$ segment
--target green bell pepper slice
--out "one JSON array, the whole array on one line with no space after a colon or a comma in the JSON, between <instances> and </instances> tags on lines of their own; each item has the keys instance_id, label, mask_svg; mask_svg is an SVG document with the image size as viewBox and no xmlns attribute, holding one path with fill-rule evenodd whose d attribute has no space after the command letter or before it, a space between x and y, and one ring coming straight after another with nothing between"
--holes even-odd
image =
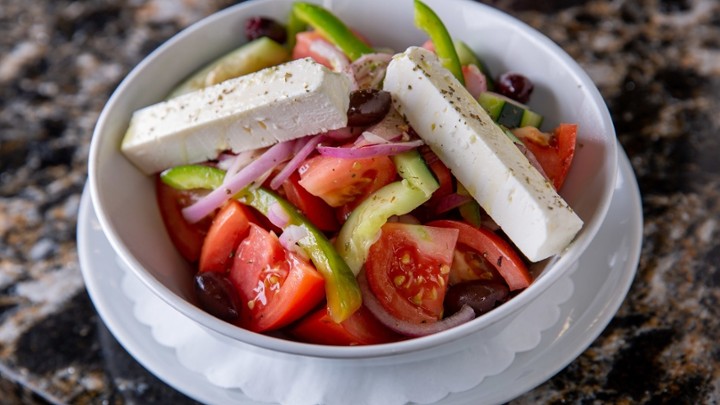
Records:
<instances>
[{"instance_id":1,"label":"green bell pepper slice","mask_svg":"<svg viewBox=\"0 0 720 405\"><path fill-rule=\"evenodd\" d=\"M367 258L369 249L378 239L382 227L391 216L407 214L426 202L440 186L417 151L413 150L396 155L393 158L399 173L403 180L391 183L381 188L369 196L354 209L341 229L335 242L336 248L354 274L358 274Z\"/></svg>"},{"instance_id":2,"label":"green bell pepper slice","mask_svg":"<svg viewBox=\"0 0 720 405\"><path fill-rule=\"evenodd\" d=\"M242 203L251 206L267 216L272 206L277 205L286 213L289 219L288 224L298 226L305 230L306 236L298 241L299 246L305 251L318 271L324 277L328 311L333 321L339 323L346 319L361 306L362 300L358 284L354 274L325 235L319 230L289 202L273 192L264 188L247 188L239 192L236 196ZM203 165L186 165L172 168L165 171L161 174L161 180L172 187L183 190L196 189L213 189L222 185L225 173L223 170Z\"/></svg>"},{"instance_id":3,"label":"green bell pepper slice","mask_svg":"<svg viewBox=\"0 0 720 405\"><path fill-rule=\"evenodd\" d=\"M436 54L440 60L442 65L452 73L460 83L464 85L464 78L461 65L452 39L448 31L442 21L432 9L419 0L414 0L414 21L416 26L427 33L434 45Z\"/></svg>"},{"instance_id":4,"label":"green bell pepper slice","mask_svg":"<svg viewBox=\"0 0 720 405\"><path fill-rule=\"evenodd\" d=\"M374 50L357 37L340 19L324 7L314 4L302 2L293 3L290 20L296 19L304 22L308 24L341 50L353 61L365 54L373 53Z\"/></svg>"}]
</instances>

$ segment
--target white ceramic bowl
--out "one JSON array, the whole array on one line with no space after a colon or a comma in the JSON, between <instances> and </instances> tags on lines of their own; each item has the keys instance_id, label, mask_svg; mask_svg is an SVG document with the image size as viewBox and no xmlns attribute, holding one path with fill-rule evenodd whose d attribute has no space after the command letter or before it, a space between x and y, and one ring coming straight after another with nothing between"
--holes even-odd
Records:
<instances>
[{"instance_id":1,"label":"white ceramic bowl","mask_svg":"<svg viewBox=\"0 0 720 405\"><path fill-rule=\"evenodd\" d=\"M531 302L568 271L595 235L608 209L616 174L616 144L614 128L604 102L591 80L569 56L542 34L506 14L472 1L454 0L428 0L427 4L434 9L449 28L452 36L463 40L482 56L495 74L508 70L522 72L535 83L536 88L530 106L546 117L546 125L550 128L561 122L579 123L579 145L571 172L562 191L563 196L586 223L570 247L562 254L533 267L540 274L532 285L512 300L489 313L459 327L434 335L391 344L359 347L334 347L297 343L250 332L216 319L193 305L192 271L175 250L165 231L155 200L153 179L142 174L120 152L120 143L133 111L159 101L182 79L204 64L238 46L244 40L243 25L249 16L264 15L284 21L292 0L258 0L239 4L209 17L181 32L151 54L136 67L119 86L103 110L93 136L89 160L89 174L92 199L105 233L118 255L154 293L186 316L231 341L236 340L273 350L301 355L334 358L372 358L422 353L441 353L453 349L450 343L491 328L500 330L522 308ZM363 0L327 0L324 4L348 24L367 36L373 44L398 50L423 43L427 36L413 26L413 1Z\"/></svg>"}]
</instances>

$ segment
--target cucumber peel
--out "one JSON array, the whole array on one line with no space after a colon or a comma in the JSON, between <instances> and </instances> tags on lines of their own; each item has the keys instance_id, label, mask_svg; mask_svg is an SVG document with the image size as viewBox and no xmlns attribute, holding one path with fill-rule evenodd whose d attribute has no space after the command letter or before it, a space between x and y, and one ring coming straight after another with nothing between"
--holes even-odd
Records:
<instances>
[{"instance_id":1,"label":"cucumber peel","mask_svg":"<svg viewBox=\"0 0 720 405\"><path fill-rule=\"evenodd\" d=\"M543 116L531 110L526 106L510 99L502 95L488 91L480 94L478 100L481 106L487 111L489 116L497 123L508 128L514 128L528 126L539 128L543 121Z\"/></svg>"},{"instance_id":2,"label":"cucumber peel","mask_svg":"<svg viewBox=\"0 0 720 405\"><path fill-rule=\"evenodd\" d=\"M245 44L210 63L193 74L174 89L167 98L172 98L217 84L223 81L258 71L265 68L283 63L290 59L290 53L284 46L267 37L261 37Z\"/></svg>"}]
</instances>

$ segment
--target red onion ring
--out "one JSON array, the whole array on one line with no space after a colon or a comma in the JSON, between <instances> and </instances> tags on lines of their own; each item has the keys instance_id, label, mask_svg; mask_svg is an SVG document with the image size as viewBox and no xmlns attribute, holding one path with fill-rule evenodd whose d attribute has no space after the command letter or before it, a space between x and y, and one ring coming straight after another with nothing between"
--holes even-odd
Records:
<instances>
[{"instance_id":1,"label":"red onion ring","mask_svg":"<svg viewBox=\"0 0 720 405\"><path fill-rule=\"evenodd\" d=\"M315 53L329 62L333 66L333 70L337 72L341 72L350 65L350 62L346 55L331 43L324 40L315 40L311 42L309 49L311 52Z\"/></svg>"},{"instance_id":2,"label":"red onion ring","mask_svg":"<svg viewBox=\"0 0 720 405\"><path fill-rule=\"evenodd\" d=\"M363 300L363 304L382 324L394 331L403 335L411 337L419 337L434 334L462 324L474 319L475 313L473 309L468 305L464 305L459 311L447 318L433 323L416 324L397 319L385 310L380 302L370 290L364 270L359 273L357 280L361 291Z\"/></svg>"},{"instance_id":3,"label":"red onion ring","mask_svg":"<svg viewBox=\"0 0 720 405\"><path fill-rule=\"evenodd\" d=\"M340 158L368 158L380 156L390 156L416 148L424 144L422 140L415 140L406 142L396 142L370 145L359 147L337 147L320 145L316 148L321 155Z\"/></svg>"},{"instance_id":4,"label":"red onion ring","mask_svg":"<svg viewBox=\"0 0 720 405\"><path fill-rule=\"evenodd\" d=\"M308 232L305 228L295 225L289 225L283 229L283 231L279 237L279 241L284 248L300 256L306 260L310 260L305 250L298 245L299 241L308 236Z\"/></svg>"},{"instance_id":5,"label":"red onion ring","mask_svg":"<svg viewBox=\"0 0 720 405\"><path fill-rule=\"evenodd\" d=\"M280 204L274 203L268 207L268 213L267 218L271 223L279 228L284 229L288 224L290 220L290 216L283 208Z\"/></svg>"},{"instance_id":6,"label":"red onion ring","mask_svg":"<svg viewBox=\"0 0 720 405\"><path fill-rule=\"evenodd\" d=\"M191 205L183 209L183 215L188 222L194 223L202 219L231 198L237 193L257 179L287 159L292 152L294 147L294 140L276 144L271 147L258 158L249 164L235 175L225 181L222 186L212 191Z\"/></svg>"},{"instance_id":7,"label":"red onion ring","mask_svg":"<svg viewBox=\"0 0 720 405\"><path fill-rule=\"evenodd\" d=\"M318 144L325 139L325 135L319 134L320 135L310 136L299 141L305 144L297 151L295 155L273 179L270 183L270 189L277 190L304 161L315 149Z\"/></svg>"}]
</instances>

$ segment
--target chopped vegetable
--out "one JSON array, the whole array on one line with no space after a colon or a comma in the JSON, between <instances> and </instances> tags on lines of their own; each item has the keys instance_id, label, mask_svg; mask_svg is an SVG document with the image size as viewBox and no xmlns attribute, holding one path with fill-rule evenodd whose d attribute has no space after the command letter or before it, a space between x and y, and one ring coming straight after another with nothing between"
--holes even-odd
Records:
<instances>
[{"instance_id":1,"label":"chopped vegetable","mask_svg":"<svg viewBox=\"0 0 720 405\"><path fill-rule=\"evenodd\" d=\"M373 49L366 44L355 35L344 23L328 10L321 6L309 3L297 2L293 4L292 14L298 19L306 23L311 26L328 40L334 44L339 48L353 61L357 59L362 55L372 53Z\"/></svg>"},{"instance_id":2,"label":"chopped vegetable","mask_svg":"<svg viewBox=\"0 0 720 405\"><path fill-rule=\"evenodd\" d=\"M464 84L464 78L462 72L461 65L452 39L444 24L434 11L425 4L419 0L414 0L415 12L415 25L427 33L434 45L436 53L440 59L442 65L452 73L460 83Z\"/></svg>"}]
</instances>

